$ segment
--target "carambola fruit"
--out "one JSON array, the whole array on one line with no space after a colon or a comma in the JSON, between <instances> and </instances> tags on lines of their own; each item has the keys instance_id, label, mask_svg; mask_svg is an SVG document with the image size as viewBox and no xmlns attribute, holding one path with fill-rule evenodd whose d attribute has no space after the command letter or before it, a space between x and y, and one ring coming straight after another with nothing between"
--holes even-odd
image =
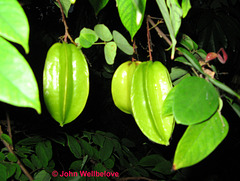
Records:
<instances>
[{"instance_id":1,"label":"carambola fruit","mask_svg":"<svg viewBox=\"0 0 240 181\"><path fill-rule=\"evenodd\" d=\"M141 62L139 61L134 62L130 61L126 61L119 66L115 72L112 79L111 92L112 90L112 97L115 105L122 111L128 114L132 114L131 102L130 98L132 79L133 75L136 68Z\"/></svg>"},{"instance_id":2,"label":"carambola fruit","mask_svg":"<svg viewBox=\"0 0 240 181\"><path fill-rule=\"evenodd\" d=\"M62 126L73 121L75 119L76 119L83 110L87 101L88 96L89 92L89 72L87 63L83 53L72 44L68 44L64 42L65 43L55 43L48 51L45 63L43 75L43 90L44 100L47 108L52 117Z\"/></svg>"},{"instance_id":3,"label":"carambola fruit","mask_svg":"<svg viewBox=\"0 0 240 181\"><path fill-rule=\"evenodd\" d=\"M131 91L131 102L133 115L138 126L143 133L147 137L154 142L165 145L169 145L169 140L171 136L174 126L174 122L173 115L167 116L163 116L162 111L162 106L165 99L169 92L172 88L172 84L170 78L169 73L167 69L161 62L157 61L153 62L152 61L148 61L140 64L136 69L133 76Z\"/></svg>"}]
</instances>

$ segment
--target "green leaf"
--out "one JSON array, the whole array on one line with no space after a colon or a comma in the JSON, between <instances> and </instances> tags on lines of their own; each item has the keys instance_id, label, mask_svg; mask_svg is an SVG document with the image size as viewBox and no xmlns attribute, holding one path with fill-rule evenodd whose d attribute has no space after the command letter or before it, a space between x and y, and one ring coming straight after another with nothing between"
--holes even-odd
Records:
<instances>
[{"instance_id":1,"label":"green leaf","mask_svg":"<svg viewBox=\"0 0 240 181\"><path fill-rule=\"evenodd\" d=\"M128 42L122 34L115 30L113 32L113 37L114 41L117 45L120 50L121 50L125 53L129 55L132 55L133 53L133 48Z\"/></svg>"},{"instance_id":2,"label":"green leaf","mask_svg":"<svg viewBox=\"0 0 240 181\"><path fill-rule=\"evenodd\" d=\"M46 154L48 158L48 160L49 162L52 158L52 146L50 141L48 140L47 139L44 143L44 147Z\"/></svg>"},{"instance_id":3,"label":"green leaf","mask_svg":"<svg viewBox=\"0 0 240 181\"><path fill-rule=\"evenodd\" d=\"M151 170L157 172L158 172L165 175L170 175L172 173L171 168L172 165L171 162L170 162L166 160L167 161L158 164Z\"/></svg>"},{"instance_id":4,"label":"green leaf","mask_svg":"<svg viewBox=\"0 0 240 181\"><path fill-rule=\"evenodd\" d=\"M77 160L73 162L72 162L69 168L69 170L79 171L82 169L80 169L83 162L82 160Z\"/></svg>"},{"instance_id":5,"label":"green leaf","mask_svg":"<svg viewBox=\"0 0 240 181\"><path fill-rule=\"evenodd\" d=\"M95 160L99 160L100 158L98 148L97 150L94 146L93 149L93 154L94 152L93 157Z\"/></svg>"},{"instance_id":6,"label":"green leaf","mask_svg":"<svg viewBox=\"0 0 240 181\"><path fill-rule=\"evenodd\" d=\"M9 152L7 155L8 160L11 162L17 162L18 159L17 158L13 153Z\"/></svg>"},{"instance_id":7,"label":"green leaf","mask_svg":"<svg viewBox=\"0 0 240 181\"><path fill-rule=\"evenodd\" d=\"M29 39L29 26L27 18L24 11L20 5L16 0L7 0L9 1L4 0L0 0L1 7L0 10L0 36L1 36L11 41L19 44L22 45L25 50L26 53L30 52L29 51L29 47L28 43ZM1 44L0 42L0 48L4 48ZM4 57L2 54L1 52L2 57ZM14 11L14 16L13 14Z\"/></svg>"},{"instance_id":8,"label":"green leaf","mask_svg":"<svg viewBox=\"0 0 240 181\"><path fill-rule=\"evenodd\" d=\"M97 163L94 168L94 170L99 171L97 172L102 172L106 171L106 169L103 165L102 163Z\"/></svg>"},{"instance_id":9,"label":"green leaf","mask_svg":"<svg viewBox=\"0 0 240 181\"><path fill-rule=\"evenodd\" d=\"M183 18L185 18L188 13L188 12L191 8L190 0L182 0L182 5L181 3L183 14Z\"/></svg>"},{"instance_id":10,"label":"green leaf","mask_svg":"<svg viewBox=\"0 0 240 181\"><path fill-rule=\"evenodd\" d=\"M64 138L60 135L56 135L55 133L55 135L50 137L51 140L57 143L63 145L61 146L65 146L66 142L65 138Z\"/></svg>"},{"instance_id":11,"label":"green leaf","mask_svg":"<svg viewBox=\"0 0 240 181\"><path fill-rule=\"evenodd\" d=\"M184 48L180 47L178 47L177 50L179 50L187 59L193 66L194 67L201 73L204 74L204 73L198 61L194 56L195 55L192 55L189 51Z\"/></svg>"},{"instance_id":12,"label":"green leaf","mask_svg":"<svg viewBox=\"0 0 240 181\"><path fill-rule=\"evenodd\" d=\"M70 0L60 0L61 6L62 4L63 11L66 17L68 17L68 12L71 6L71 4ZM57 4L59 3L55 1L55 4L60 8L59 4Z\"/></svg>"},{"instance_id":13,"label":"green leaf","mask_svg":"<svg viewBox=\"0 0 240 181\"><path fill-rule=\"evenodd\" d=\"M35 175L34 180L35 180L38 181L36 180L43 181L50 181L51 179L51 177L49 173L48 173L44 170L43 170L39 172Z\"/></svg>"},{"instance_id":14,"label":"green leaf","mask_svg":"<svg viewBox=\"0 0 240 181\"><path fill-rule=\"evenodd\" d=\"M115 163L113 159L110 158L105 161L104 162L104 166L109 169L112 169L114 167L114 163Z\"/></svg>"},{"instance_id":15,"label":"green leaf","mask_svg":"<svg viewBox=\"0 0 240 181\"><path fill-rule=\"evenodd\" d=\"M186 74L188 73L188 71L182 68L178 67L175 67L171 68L171 70L170 77L172 81L173 81L180 78ZM184 58L183 56L182 58Z\"/></svg>"},{"instance_id":16,"label":"green leaf","mask_svg":"<svg viewBox=\"0 0 240 181\"><path fill-rule=\"evenodd\" d=\"M70 149L73 154L76 158L80 158L82 154L80 145L77 140L77 139L72 136L68 135L67 136L67 142Z\"/></svg>"},{"instance_id":17,"label":"green leaf","mask_svg":"<svg viewBox=\"0 0 240 181\"><path fill-rule=\"evenodd\" d=\"M99 151L101 161L105 161L109 158L110 158L111 155L113 151L114 146L111 140L110 139L106 139L103 146L100 150L100 153Z\"/></svg>"},{"instance_id":18,"label":"green leaf","mask_svg":"<svg viewBox=\"0 0 240 181\"><path fill-rule=\"evenodd\" d=\"M153 167L157 165L159 163L163 161L165 161L165 160L161 155L157 154L151 154L153 155L149 155L144 157L139 161L138 165L145 167Z\"/></svg>"},{"instance_id":19,"label":"green leaf","mask_svg":"<svg viewBox=\"0 0 240 181\"><path fill-rule=\"evenodd\" d=\"M31 156L31 161L34 166L38 169L42 168L42 164L38 157L34 154L32 155Z\"/></svg>"},{"instance_id":20,"label":"green leaf","mask_svg":"<svg viewBox=\"0 0 240 181\"><path fill-rule=\"evenodd\" d=\"M121 141L122 145L126 145L125 146L130 148L132 147L135 147L135 143L132 141L126 138L125 138L121 139Z\"/></svg>"},{"instance_id":21,"label":"green leaf","mask_svg":"<svg viewBox=\"0 0 240 181\"><path fill-rule=\"evenodd\" d=\"M100 134L97 134L93 135L93 141L94 143L102 148L105 140L105 137Z\"/></svg>"},{"instance_id":22,"label":"green leaf","mask_svg":"<svg viewBox=\"0 0 240 181\"><path fill-rule=\"evenodd\" d=\"M202 49L198 49L196 52L201 58L201 59L205 60L206 58L207 53Z\"/></svg>"},{"instance_id":23,"label":"green leaf","mask_svg":"<svg viewBox=\"0 0 240 181\"><path fill-rule=\"evenodd\" d=\"M191 51L194 50L198 49L198 45L188 36L189 35L183 34L180 41L179 42L179 43L189 50Z\"/></svg>"},{"instance_id":24,"label":"green leaf","mask_svg":"<svg viewBox=\"0 0 240 181\"><path fill-rule=\"evenodd\" d=\"M107 26L106 26L103 24L97 24L94 28L94 30L100 39L104 41L111 41L113 37L110 31Z\"/></svg>"},{"instance_id":25,"label":"green leaf","mask_svg":"<svg viewBox=\"0 0 240 181\"><path fill-rule=\"evenodd\" d=\"M12 139L6 134L2 133L0 138L6 142L10 145L12 145Z\"/></svg>"},{"instance_id":26,"label":"green leaf","mask_svg":"<svg viewBox=\"0 0 240 181\"><path fill-rule=\"evenodd\" d=\"M43 141L43 138L38 136L32 136L34 137L25 138L19 141L19 143L18 141L16 145L20 145L25 146L38 144L36 143Z\"/></svg>"},{"instance_id":27,"label":"green leaf","mask_svg":"<svg viewBox=\"0 0 240 181\"><path fill-rule=\"evenodd\" d=\"M28 167L32 170L35 170L35 168L31 161L29 159L25 158L23 159L22 160L23 164Z\"/></svg>"},{"instance_id":28,"label":"green leaf","mask_svg":"<svg viewBox=\"0 0 240 181\"><path fill-rule=\"evenodd\" d=\"M44 147L44 143L42 142L41 142L37 144L36 147L36 152L37 156L42 164L43 168L46 168L48 164L48 157L46 151Z\"/></svg>"},{"instance_id":29,"label":"green leaf","mask_svg":"<svg viewBox=\"0 0 240 181\"><path fill-rule=\"evenodd\" d=\"M217 112L207 121L203 122L199 124L189 126L182 137L177 146L174 158L173 169L176 170L185 167L191 166L199 162L208 156L223 140L226 136L228 132L229 127L227 122L226 119Z\"/></svg>"},{"instance_id":30,"label":"green leaf","mask_svg":"<svg viewBox=\"0 0 240 181\"><path fill-rule=\"evenodd\" d=\"M7 178L9 178L13 176L13 175L16 171L16 164L12 163L7 163L9 164L5 164L7 172Z\"/></svg>"},{"instance_id":31,"label":"green leaf","mask_svg":"<svg viewBox=\"0 0 240 181\"><path fill-rule=\"evenodd\" d=\"M239 118L240 118L240 105L234 102L233 101L232 99L226 96L225 96L227 99L227 101L234 111L235 111Z\"/></svg>"},{"instance_id":32,"label":"green leaf","mask_svg":"<svg viewBox=\"0 0 240 181\"><path fill-rule=\"evenodd\" d=\"M175 57L174 61L180 62L186 65L191 66L193 65L188 61L187 60L185 57L181 56L176 58Z\"/></svg>"},{"instance_id":33,"label":"green leaf","mask_svg":"<svg viewBox=\"0 0 240 181\"><path fill-rule=\"evenodd\" d=\"M16 170L14 178L17 180L19 180L20 174L21 176L22 171L20 167L17 163L15 163L16 166Z\"/></svg>"},{"instance_id":34,"label":"green leaf","mask_svg":"<svg viewBox=\"0 0 240 181\"><path fill-rule=\"evenodd\" d=\"M4 159L5 161L5 154L1 152L0 153L0 161L1 163Z\"/></svg>"},{"instance_id":35,"label":"green leaf","mask_svg":"<svg viewBox=\"0 0 240 181\"><path fill-rule=\"evenodd\" d=\"M177 43L175 35L175 33L172 23L168 9L165 1L160 0L156 0L159 8L161 12L168 29L172 42L171 49L172 47L171 55L171 59L174 59L175 49Z\"/></svg>"},{"instance_id":36,"label":"green leaf","mask_svg":"<svg viewBox=\"0 0 240 181\"><path fill-rule=\"evenodd\" d=\"M96 14L97 15L101 9L103 9L107 4L109 0L89 0L89 1L93 7Z\"/></svg>"},{"instance_id":37,"label":"green leaf","mask_svg":"<svg viewBox=\"0 0 240 181\"><path fill-rule=\"evenodd\" d=\"M84 47L85 48L89 48L98 40L98 36L95 32L95 31L92 30L87 28L83 28L80 32L79 40L80 46Z\"/></svg>"},{"instance_id":38,"label":"green leaf","mask_svg":"<svg viewBox=\"0 0 240 181\"><path fill-rule=\"evenodd\" d=\"M110 65L114 64L114 60L116 55L117 50L117 46L115 42L110 42L106 43L104 47L104 51L106 62Z\"/></svg>"},{"instance_id":39,"label":"green leaf","mask_svg":"<svg viewBox=\"0 0 240 181\"><path fill-rule=\"evenodd\" d=\"M236 93L236 92L226 85L219 81L215 79L213 79L209 76L208 75L209 80L216 86L228 93L232 95L238 97L236 98L240 99L240 95Z\"/></svg>"},{"instance_id":40,"label":"green leaf","mask_svg":"<svg viewBox=\"0 0 240 181\"><path fill-rule=\"evenodd\" d=\"M21 174L20 178L19 179L19 180L24 181L29 181L28 177L24 174Z\"/></svg>"},{"instance_id":41,"label":"green leaf","mask_svg":"<svg viewBox=\"0 0 240 181\"><path fill-rule=\"evenodd\" d=\"M80 169L81 170L82 170L86 163L88 159L88 155L87 155L83 157L82 163Z\"/></svg>"},{"instance_id":42,"label":"green leaf","mask_svg":"<svg viewBox=\"0 0 240 181\"><path fill-rule=\"evenodd\" d=\"M163 103L162 110L162 117L164 117L169 116L173 114L173 106L174 96L176 88L175 86L173 89L171 89Z\"/></svg>"},{"instance_id":43,"label":"green leaf","mask_svg":"<svg viewBox=\"0 0 240 181\"><path fill-rule=\"evenodd\" d=\"M174 116L176 120L177 123L186 125L190 125L198 123L203 121L211 117L217 109L219 104L218 93L212 84L208 82L204 79L196 77L188 77L180 82L176 87L175 94L174 92L173 110Z\"/></svg>"},{"instance_id":44,"label":"green leaf","mask_svg":"<svg viewBox=\"0 0 240 181\"><path fill-rule=\"evenodd\" d=\"M1 101L17 106L34 108L40 115L41 111L41 107L40 104L38 86L35 77L31 68L27 62L21 54L7 41L0 37L0 52L1 56L0 59L0 81L1 85L0 100Z\"/></svg>"},{"instance_id":45,"label":"green leaf","mask_svg":"<svg viewBox=\"0 0 240 181\"><path fill-rule=\"evenodd\" d=\"M147 170L141 167L137 166L136 165L135 169L141 176L145 177L149 177L149 174Z\"/></svg>"},{"instance_id":46,"label":"green leaf","mask_svg":"<svg viewBox=\"0 0 240 181\"><path fill-rule=\"evenodd\" d=\"M136 157L126 146L122 146L124 153L123 151L124 155L126 155L128 159L128 160L131 165L136 165L138 163L138 159Z\"/></svg>"},{"instance_id":47,"label":"green leaf","mask_svg":"<svg viewBox=\"0 0 240 181\"><path fill-rule=\"evenodd\" d=\"M7 171L5 166L0 163L0 180L3 181L7 181Z\"/></svg>"},{"instance_id":48,"label":"green leaf","mask_svg":"<svg viewBox=\"0 0 240 181\"><path fill-rule=\"evenodd\" d=\"M92 157L94 153L93 154L92 146L86 141L82 139L79 139L82 150L82 152L83 150L85 154L89 155L89 157Z\"/></svg>"},{"instance_id":49,"label":"green leaf","mask_svg":"<svg viewBox=\"0 0 240 181\"><path fill-rule=\"evenodd\" d=\"M116 0L119 14L121 21L126 29L127 29L131 36L131 39L134 39L133 38L141 26L145 12L146 2L146 0Z\"/></svg>"},{"instance_id":50,"label":"green leaf","mask_svg":"<svg viewBox=\"0 0 240 181\"><path fill-rule=\"evenodd\" d=\"M93 133L85 131L83 131L83 135L82 138L87 138L89 142L91 141Z\"/></svg>"},{"instance_id":51,"label":"green leaf","mask_svg":"<svg viewBox=\"0 0 240 181\"><path fill-rule=\"evenodd\" d=\"M181 8L177 0L167 0L167 5L169 9L170 15L171 23L173 27L175 37L176 37L178 32L181 25L181 18L183 13Z\"/></svg>"},{"instance_id":52,"label":"green leaf","mask_svg":"<svg viewBox=\"0 0 240 181\"><path fill-rule=\"evenodd\" d=\"M190 77L192 76L188 73L186 74L180 78L174 81L173 84L175 86L181 82L183 80L188 77Z\"/></svg>"},{"instance_id":53,"label":"green leaf","mask_svg":"<svg viewBox=\"0 0 240 181\"><path fill-rule=\"evenodd\" d=\"M19 147L15 146L16 152L16 154L30 154L34 152L31 148L32 147Z\"/></svg>"}]
</instances>

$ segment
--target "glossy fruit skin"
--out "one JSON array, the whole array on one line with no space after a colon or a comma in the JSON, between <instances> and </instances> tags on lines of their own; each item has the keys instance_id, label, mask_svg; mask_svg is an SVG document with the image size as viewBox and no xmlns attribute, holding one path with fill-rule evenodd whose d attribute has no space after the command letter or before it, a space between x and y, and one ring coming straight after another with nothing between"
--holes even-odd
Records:
<instances>
[{"instance_id":1,"label":"glossy fruit skin","mask_svg":"<svg viewBox=\"0 0 240 181\"><path fill-rule=\"evenodd\" d=\"M76 0L70 0L71 4L75 4Z\"/></svg>"},{"instance_id":2,"label":"glossy fruit skin","mask_svg":"<svg viewBox=\"0 0 240 181\"><path fill-rule=\"evenodd\" d=\"M169 145L169 140L171 136L174 126L174 120L172 115L165 117L162 116L162 108L163 102L167 96L168 92L172 89L172 83L170 79L169 73L165 66L161 62L157 61L154 62L150 61L141 63L138 67L137 67L133 76L131 92L131 103L132 107L133 115L138 126L143 133L147 137L154 142L165 145Z\"/></svg>"},{"instance_id":3,"label":"glossy fruit skin","mask_svg":"<svg viewBox=\"0 0 240 181\"><path fill-rule=\"evenodd\" d=\"M87 101L88 96L89 92L89 72L87 63L85 58L82 52L76 48L76 46L72 44L62 43L55 43L48 51L45 63L43 74L43 90L44 100L47 108L52 117L62 126L72 121L77 118L84 108Z\"/></svg>"},{"instance_id":4,"label":"glossy fruit skin","mask_svg":"<svg viewBox=\"0 0 240 181\"><path fill-rule=\"evenodd\" d=\"M117 69L114 74L112 80L111 88L112 96L114 103L120 110L128 114L132 114L131 101L130 97L132 80L133 75L136 68L141 62L139 61L134 62L130 61L125 61L127 62L122 63Z\"/></svg>"}]
</instances>

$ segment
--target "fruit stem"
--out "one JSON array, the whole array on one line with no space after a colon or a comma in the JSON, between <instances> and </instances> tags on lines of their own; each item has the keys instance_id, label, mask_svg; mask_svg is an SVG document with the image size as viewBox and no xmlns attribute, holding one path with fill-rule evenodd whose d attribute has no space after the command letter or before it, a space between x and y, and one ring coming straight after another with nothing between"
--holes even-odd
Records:
<instances>
[{"instance_id":1,"label":"fruit stem","mask_svg":"<svg viewBox=\"0 0 240 181\"><path fill-rule=\"evenodd\" d=\"M67 42L67 38L69 38L69 39L73 44L77 46L77 45L73 40L68 31L68 28L65 17L63 10L62 3L61 5L60 0L55 0L58 2L60 9L62 17L62 21L64 25L65 29L65 35L64 42L68 43Z\"/></svg>"},{"instance_id":2,"label":"fruit stem","mask_svg":"<svg viewBox=\"0 0 240 181\"><path fill-rule=\"evenodd\" d=\"M135 62L136 60L134 57L134 55L137 55L136 47L136 43L134 39L133 42L133 51L132 62Z\"/></svg>"}]
</instances>

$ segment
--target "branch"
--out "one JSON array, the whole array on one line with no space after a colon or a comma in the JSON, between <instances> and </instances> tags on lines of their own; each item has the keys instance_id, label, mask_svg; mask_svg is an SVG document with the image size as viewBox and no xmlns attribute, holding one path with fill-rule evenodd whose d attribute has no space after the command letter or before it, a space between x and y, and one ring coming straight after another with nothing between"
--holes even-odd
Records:
<instances>
[{"instance_id":1,"label":"branch","mask_svg":"<svg viewBox=\"0 0 240 181\"><path fill-rule=\"evenodd\" d=\"M147 40L148 44L149 58L151 62L152 60L152 56L151 51L152 53L151 40L149 28L149 24L148 17L146 18L147 28Z\"/></svg>"},{"instance_id":2,"label":"branch","mask_svg":"<svg viewBox=\"0 0 240 181\"><path fill-rule=\"evenodd\" d=\"M147 21L154 27L161 39L162 37L169 45L170 47L172 44L172 43L170 39L162 32L158 26L156 26L156 25L152 19L151 19L149 15L147 17Z\"/></svg>"},{"instance_id":3,"label":"branch","mask_svg":"<svg viewBox=\"0 0 240 181\"><path fill-rule=\"evenodd\" d=\"M67 36L73 44L77 46L77 45L73 40L68 31L68 28L65 17L63 10L62 3L61 5L60 0L55 0L58 2L60 9L62 17L62 21L64 25L65 29L65 34L64 41L67 42Z\"/></svg>"},{"instance_id":4,"label":"branch","mask_svg":"<svg viewBox=\"0 0 240 181\"><path fill-rule=\"evenodd\" d=\"M17 163L20 167L24 174L27 176L30 181L33 181L33 178L21 162L18 158L14 151L12 149L11 145L8 144L5 140L1 139L1 140L10 153L12 153L17 159ZM0 128L0 138L3 133L2 128L1 130L1 125ZM9 119L8 117L7 119Z\"/></svg>"},{"instance_id":5,"label":"branch","mask_svg":"<svg viewBox=\"0 0 240 181\"><path fill-rule=\"evenodd\" d=\"M8 113L6 113L7 123L7 128L8 134L12 141L12 134L11 129L11 125ZM13 150L13 146L11 145L9 145L12 150Z\"/></svg>"}]
</instances>

